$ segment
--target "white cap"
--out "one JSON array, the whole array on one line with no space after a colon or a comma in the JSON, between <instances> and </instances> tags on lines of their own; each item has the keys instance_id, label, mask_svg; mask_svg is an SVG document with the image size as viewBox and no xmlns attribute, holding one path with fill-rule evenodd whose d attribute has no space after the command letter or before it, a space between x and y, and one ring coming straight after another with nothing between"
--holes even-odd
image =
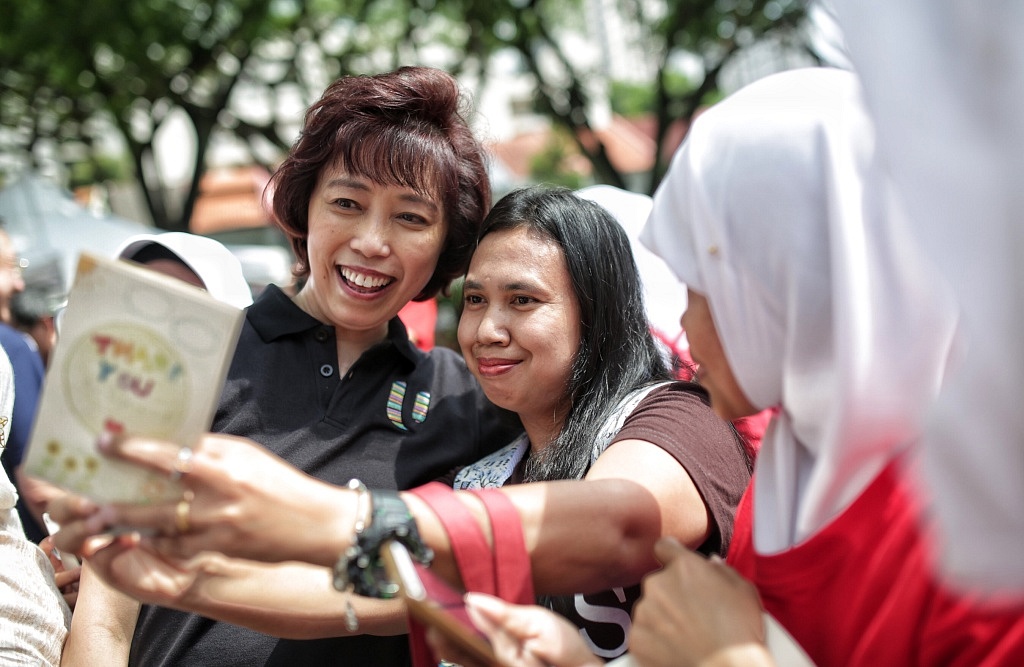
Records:
<instances>
[{"instance_id":1,"label":"white cap","mask_svg":"<svg viewBox=\"0 0 1024 667\"><path fill-rule=\"evenodd\" d=\"M214 239L182 232L166 232L158 234L143 234L130 237L121 244L115 255L118 259L131 260L144 248L152 244L162 246L180 258L202 281L207 291L219 300L239 308L244 308L252 304L252 292L244 276L238 259L222 244Z\"/></svg>"}]
</instances>

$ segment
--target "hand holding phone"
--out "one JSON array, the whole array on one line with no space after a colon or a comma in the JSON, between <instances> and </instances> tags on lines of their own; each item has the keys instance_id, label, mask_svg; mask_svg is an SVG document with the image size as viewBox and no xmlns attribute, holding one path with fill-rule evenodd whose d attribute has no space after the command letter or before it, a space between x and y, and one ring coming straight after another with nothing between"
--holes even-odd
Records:
<instances>
[{"instance_id":1,"label":"hand holding phone","mask_svg":"<svg viewBox=\"0 0 1024 667\"><path fill-rule=\"evenodd\" d=\"M472 622L465 607L462 594L428 568L414 561L403 544L393 540L385 544L381 554L389 577L399 585L401 594L405 600L411 615L417 620L440 631L447 639L471 656L486 664L499 664L487 638Z\"/></svg>"}]
</instances>

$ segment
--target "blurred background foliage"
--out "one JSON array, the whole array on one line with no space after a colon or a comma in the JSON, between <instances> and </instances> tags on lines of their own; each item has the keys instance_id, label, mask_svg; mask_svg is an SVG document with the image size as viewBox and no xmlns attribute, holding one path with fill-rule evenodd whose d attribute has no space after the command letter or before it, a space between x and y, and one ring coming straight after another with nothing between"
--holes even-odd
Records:
<instances>
[{"instance_id":1,"label":"blurred background foliage","mask_svg":"<svg viewBox=\"0 0 1024 667\"><path fill-rule=\"evenodd\" d=\"M559 168L569 152L579 152L592 166L593 181L625 186L601 141L583 140L595 124L588 98L593 72L575 63L563 35L579 26L584 0L148 0L141 2L118 0L15 0L7 5L0 26L0 153L18 158L0 165L0 176L15 161L37 167L47 161L58 163L74 185L107 180L137 180L154 224L164 229L187 229L211 145L228 133L244 146L250 162L272 168L298 132L303 109L338 75L377 72L404 64L429 63L478 82L488 80L490 63L497 53L513 51L534 81L533 111L549 118L556 138L530 165L539 179L581 186ZM639 40L656 63L656 74L647 82L610 82L611 109L624 116L651 114L658 152L644 188L653 192L671 156L663 154L664 138L674 120L687 120L720 94L722 69L743 49L763 40L780 40L810 50L805 32L806 6L796 0L606 0L639 28ZM195 134L188 187L170 190L158 165L156 139L172 113L185 113ZM679 65L683 58L699 66L686 71Z\"/></svg>"}]
</instances>

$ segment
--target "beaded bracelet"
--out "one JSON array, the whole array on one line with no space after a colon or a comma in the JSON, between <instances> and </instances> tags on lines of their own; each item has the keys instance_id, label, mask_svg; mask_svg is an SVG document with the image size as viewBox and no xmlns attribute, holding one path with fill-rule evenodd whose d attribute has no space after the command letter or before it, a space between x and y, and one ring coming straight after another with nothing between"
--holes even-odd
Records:
<instances>
[{"instance_id":1,"label":"beaded bracelet","mask_svg":"<svg viewBox=\"0 0 1024 667\"><path fill-rule=\"evenodd\" d=\"M347 484L347 488L358 492L357 500L356 519L354 525L354 533L357 538L363 531L370 517L370 495L368 489L360 480L353 478ZM339 581L335 566L333 584L336 589L347 594L345 609L346 627L349 631L355 633L359 627L359 621L354 607L351 600L352 588Z\"/></svg>"},{"instance_id":2,"label":"beaded bracelet","mask_svg":"<svg viewBox=\"0 0 1024 667\"><path fill-rule=\"evenodd\" d=\"M414 560L424 565L429 565L433 558L433 551L422 542L414 518L396 491L371 491L370 496L371 519L368 524L363 525L357 520L353 544L341 554L333 569L333 586L340 591L349 591L362 596L386 599L395 597L398 591L398 585L388 579L380 555L381 547L389 540L396 540L405 546Z\"/></svg>"}]
</instances>

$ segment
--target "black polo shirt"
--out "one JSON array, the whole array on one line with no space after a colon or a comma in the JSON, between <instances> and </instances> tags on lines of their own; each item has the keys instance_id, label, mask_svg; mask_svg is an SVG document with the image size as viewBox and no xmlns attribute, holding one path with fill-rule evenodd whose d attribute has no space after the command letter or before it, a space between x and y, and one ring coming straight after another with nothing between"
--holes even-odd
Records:
<instances>
[{"instance_id":1,"label":"black polo shirt","mask_svg":"<svg viewBox=\"0 0 1024 667\"><path fill-rule=\"evenodd\" d=\"M340 486L355 476L372 488L405 489L429 482L508 443L522 428L514 416L491 405L459 354L442 347L425 354L410 343L404 325L397 317L390 321L387 340L364 352L343 378L338 376L335 331L301 310L282 291L271 285L249 309L214 422L213 431L249 437L310 474ZM151 667L159 665L400 665L410 663L407 638L364 636L318 640L280 640L248 629L173 610L144 605L132 644L130 664Z\"/></svg>"}]
</instances>

